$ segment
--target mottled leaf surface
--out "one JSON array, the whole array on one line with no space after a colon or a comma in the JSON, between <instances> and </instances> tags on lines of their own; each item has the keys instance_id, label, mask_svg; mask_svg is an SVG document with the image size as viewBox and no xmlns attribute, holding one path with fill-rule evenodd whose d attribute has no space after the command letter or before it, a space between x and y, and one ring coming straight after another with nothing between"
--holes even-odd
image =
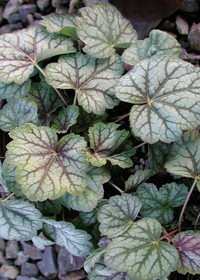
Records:
<instances>
[{"instance_id":1,"label":"mottled leaf surface","mask_svg":"<svg viewBox=\"0 0 200 280\"><path fill-rule=\"evenodd\" d=\"M36 103L29 98L22 98L24 99L19 99L15 101L10 102L4 105L4 106L0 111L0 128L4 131L8 132L14 129L18 126L24 126L26 122L27 123L33 123L37 125L38 124L37 107Z\"/></svg>"},{"instance_id":2,"label":"mottled leaf surface","mask_svg":"<svg viewBox=\"0 0 200 280\"><path fill-rule=\"evenodd\" d=\"M13 83L8 84L0 83L0 99L6 99L8 102L16 100L20 98L21 98L25 97L28 93L30 89L31 85L31 83L30 79L20 85L12 82Z\"/></svg>"},{"instance_id":3,"label":"mottled leaf surface","mask_svg":"<svg viewBox=\"0 0 200 280\"><path fill-rule=\"evenodd\" d=\"M55 243L50 240L42 238L39 236L34 236L32 239L32 241L36 247L40 249L41 250L45 250L45 246L49 246L54 245L54 244Z\"/></svg>"},{"instance_id":4,"label":"mottled leaf surface","mask_svg":"<svg viewBox=\"0 0 200 280\"><path fill-rule=\"evenodd\" d=\"M143 40L139 40L134 43L127 49L123 52L122 56L122 60L126 63L132 65L134 65L141 61L154 55L163 55L167 54L171 56L179 57L179 56L181 52L181 46L173 36L163 31L159 30L152 30L149 35L149 38L147 38Z\"/></svg>"},{"instance_id":5,"label":"mottled leaf surface","mask_svg":"<svg viewBox=\"0 0 200 280\"><path fill-rule=\"evenodd\" d=\"M72 47L73 44L66 36L58 34L49 34L43 26L34 26L27 29L23 29L19 31L13 33L2 35L0 37L0 81L4 83L9 83L14 82L18 84L24 83L34 71L34 65L38 62L56 55L60 55L77 51Z\"/></svg>"},{"instance_id":6,"label":"mottled leaf surface","mask_svg":"<svg viewBox=\"0 0 200 280\"><path fill-rule=\"evenodd\" d=\"M59 58L58 63L53 63L49 64L46 68L46 79L49 84L56 88L67 89L74 89L76 94L78 98L78 102L83 108L83 109L89 113L92 112L98 115L104 114L105 109L110 109L119 104L119 101L116 97L114 93L114 87L124 71L123 64L119 55L115 54L107 59L97 59L89 55L85 55L80 53L70 54L72 55L62 56Z\"/></svg>"},{"instance_id":7,"label":"mottled leaf surface","mask_svg":"<svg viewBox=\"0 0 200 280\"><path fill-rule=\"evenodd\" d=\"M120 146L129 136L129 132L124 130L122 131L116 131L119 125L112 123L105 124L100 122L89 128L90 148L83 150L86 155L86 159L94 166L101 166L106 164L107 160L111 161L112 165L118 165L123 168L130 167L132 166L132 162L129 156L125 152L120 154L115 154L115 150L117 150Z\"/></svg>"},{"instance_id":8,"label":"mottled leaf surface","mask_svg":"<svg viewBox=\"0 0 200 280\"><path fill-rule=\"evenodd\" d=\"M53 130L47 127L37 127L32 124L27 124L23 127L17 128L10 133L10 135L14 140L7 145L8 150L7 155L7 159L8 163L17 166L16 173L17 182L21 184L24 194L31 200L38 201L36 200L42 201L48 199L55 199L62 196L66 191L72 194L81 194L85 188L87 179L86 175L83 171L88 166L84 156L80 151L85 147L86 143L81 137L73 134L67 135L62 138L57 142L57 136Z\"/></svg>"},{"instance_id":9,"label":"mottled leaf surface","mask_svg":"<svg viewBox=\"0 0 200 280\"><path fill-rule=\"evenodd\" d=\"M148 145L149 155L149 163L152 169L156 172L160 172L165 171L165 167L164 166L167 161L169 154L169 152L172 146L172 144L169 144L158 141L159 142L152 144L154 145Z\"/></svg>"},{"instance_id":10,"label":"mottled leaf surface","mask_svg":"<svg viewBox=\"0 0 200 280\"><path fill-rule=\"evenodd\" d=\"M0 201L0 226L1 230L0 233L0 237L5 239L12 240L26 241L37 235L37 231L42 227L41 214L33 205L26 201L15 199L17 200Z\"/></svg>"},{"instance_id":11,"label":"mottled leaf surface","mask_svg":"<svg viewBox=\"0 0 200 280\"><path fill-rule=\"evenodd\" d=\"M84 263L84 268L87 273L90 273L92 268L94 268L95 264L100 261L101 256L105 253L105 248L107 247L102 247L98 248L91 253L86 259Z\"/></svg>"},{"instance_id":12,"label":"mottled leaf surface","mask_svg":"<svg viewBox=\"0 0 200 280\"><path fill-rule=\"evenodd\" d=\"M142 203L142 207L140 212L143 216L157 219L160 223L167 224L173 220L173 211L170 207L176 207L184 204L188 194L188 188L183 184L178 185L174 181L173 183L164 185L159 191L155 185L150 183L151 184L144 183L139 186L137 190L138 196Z\"/></svg>"},{"instance_id":13,"label":"mottled leaf surface","mask_svg":"<svg viewBox=\"0 0 200 280\"><path fill-rule=\"evenodd\" d=\"M80 9L83 18L77 18L78 25L77 29L77 33L79 37L86 45L83 50L87 53L95 57L100 58L105 58L110 56L115 53L114 47L120 47L124 48L129 47L131 43L135 42L137 39L137 34L129 21L122 17L118 10L114 7L107 3L102 2L100 3L95 3L93 7L94 8L88 7Z\"/></svg>"},{"instance_id":14,"label":"mottled leaf surface","mask_svg":"<svg viewBox=\"0 0 200 280\"><path fill-rule=\"evenodd\" d=\"M76 123L76 120L79 114L79 110L78 106L72 105L70 105L66 108L61 109L57 115L52 118L51 123L51 127L55 132L60 133L66 133L71 126Z\"/></svg>"},{"instance_id":15,"label":"mottled leaf surface","mask_svg":"<svg viewBox=\"0 0 200 280\"><path fill-rule=\"evenodd\" d=\"M139 199L129 194L124 194L121 196L114 196L109 199L108 204L103 205L98 212L98 219L101 224L100 226L100 230L103 234L108 236L110 238L116 237L123 234L133 223L133 222L136 218L140 210L142 205Z\"/></svg>"},{"instance_id":16,"label":"mottled leaf surface","mask_svg":"<svg viewBox=\"0 0 200 280\"><path fill-rule=\"evenodd\" d=\"M168 276L171 272L175 270L178 262L178 252L175 247L165 242L159 240L162 230L161 224L157 220L150 218L144 218L140 220L135 222L122 236L112 239L114 240L108 245L105 256L104 260L106 265L111 268L115 270L123 272L127 272L131 279L142 279L149 280L154 277L163 278Z\"/></svg>"},{"instance_id":17,"label":"mottled leaf surface","mask_svg":"<svg viewBox=\"0 0 200 280\"><path fill-rule=\"evenodd\" d=\"M42 219L44 223L44 227L45 235L51 239L55 241L56 244L60 246L64 246L72 255L79 256L85 256L89 254L93 246L91 242L90 243L91 236L84 231L75 228L74 225L68 222L63 221L57 222L53 220L47 219Z\"/></svg>"},{"instance_id":18,"label":"mottled leaf surface","mask_svg":"<svg viewBox=\"0 0 200 280\"><path fill-rule=\"evenodd\" d=\"M200 233L198 230L197 232L191 231L187 231L177 234L173 239L173 244L177 249L179 253L179 261L177 265L177 271L182 274L186 274L187 272L193 274L199 274L200 272Z\"/></svg>"},{"instance_id":19,"label":"mottled leaf surface","mask_svg":"<svg viewBox=\"0 0 200 280\"><path fill-rule=\"evenodd\" d=\"M180 139L182 135L182 130L187 130L196 128L200 120L200 113L199 109L200 101L200 69L192 65L177 58L169 56L153 56L152 58L146 59L137 64L135 67L120 79L115 89L116 96L121 100L126 102L135 104L132 108L130 114L130 124L134 135L151 144L160 141L168 143Z\"/></svg>"},{"instance_id":20,"label":"mottled leaf surface","mask_svg":"<svg viewBox=\"0 0 200 280\"><path fill-rule=\"evenodd\" d=\"M81 194L77 196L66 193L62 199L63 200L64 198L65 202L64 205L69 205L67 206L78 211L81 211L90 212L97 206L98 200L102 198L104 193L103 186L103 184L110 180L111 175L110 174L108 170L104 167L100 167L100 168L90 165L85 171L87 176L88 182L87 180L86 188Z\"/></svg>"},{"instance_id":21,"label":"mottled leaf surface","mask_svg":"<svg viewBox=\"0 0 200 280\"><path fill-rule=\"evenodd\" d=\"M150 178L153 174L153 170L145 169L147 170L141 170L137 171L134 175L131 175L128 179L125 184L125 190L128 191L135 189L142 183Z\"/></svg>"}]
</instances>

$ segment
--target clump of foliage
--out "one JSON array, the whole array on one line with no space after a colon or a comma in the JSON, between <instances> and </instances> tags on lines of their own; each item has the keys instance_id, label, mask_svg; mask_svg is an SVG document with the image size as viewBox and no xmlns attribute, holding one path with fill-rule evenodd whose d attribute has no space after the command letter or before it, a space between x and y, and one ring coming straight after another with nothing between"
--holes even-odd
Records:
<instances>
[{"instance_id":1,"label":"clump of foliage","mask_svg":"<svg viewBox=\"0 0 200 280\"><path fill-rule=\"evenodd\" d=\"M154 29L144 41L138 41L136 32L129 21L123 18L116 8L107 3L95 3L93 8L81 8L81 16L63 15L48 15L41 20L39 25L31 28L0 36L0 97L6 100L0 114L0 127L13 139L7 146L6 157L1 168L1 183L8 195L0 200L0 236L5 239L31 240L40 248L54 243L65 247L72 254L78 256L86 256L85 269L91 279L124 279L141 280L164 279L175 271L184 274L200 274L200 240L199 223L200 209L198 204L200 187L200 135L196 129L200 122L200 69L178 58L181 48L177 41L167 33ZM134 173L133 169L142 153L142 148L149 149L144 169ZM97 246L102 235L107 237L110 243L104 247ZM131 71L125 71L124 64L132 66ZM116 52L119 48L124 50L121 56ZM72 219L69 209L74 213L76 219ZM191 196L194 192L193 203L189 203Z\"/></svg>"}]
</instances>

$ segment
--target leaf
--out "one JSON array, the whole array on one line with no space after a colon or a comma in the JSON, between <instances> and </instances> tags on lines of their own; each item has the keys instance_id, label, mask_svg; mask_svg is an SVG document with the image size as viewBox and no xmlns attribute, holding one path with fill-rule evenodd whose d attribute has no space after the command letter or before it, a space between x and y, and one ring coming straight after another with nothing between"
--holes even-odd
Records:
<instances>
[{"instance_id":1,"label":"leaf","mask_svg":"<svg viewBox=\"0 0 200 280\"><path fill-rule=\"evenodd\" d=\"M15 101L5 104L3 108L0 111L0 128L4 131L8 132L12 130L18 126L24 126L26 122L27 123L33 123L37 125L38 123L37 111L37 107L36 103L29 98L22 98L24 99L19 99Z\"/></svg>"},{"instance_id":2,"label":"leaf","mask_svg":"<svg viewBox=\"0 0 200 280\"><path fill-rule=\"evenodd\" d=\"M1 229L0 233L0 237L5 239L12 240L27 241L37 235L37 230L39 230L42 226L41 218L41 214L33 205L26 201L20 200L14 199L16 200L0 201L0 227Z\"/></svg>"},{"instance_id":3,"label":"leaf","mask_svg":"<svg viewBox=\"0 0 200 280\"><path fill-rule=\"evenodd\" d=\"M149 151L149 163L151 167L155 172L159 172L166 171L164 167L164 166L167 161L167 157L168 159L169 152L172 146L172 144L169 144L158 141L158 142L152 145L148 145Z\"/></svg>"},{"instance_id":4,"label":"leaf","mask_svg":"<svg viewBox=\"0 0 200 280\"><path fill-rule=\"evenodd\" d=\"M29 78L27 81L20 85L19 85L15 83L6 84L0 83L0 99L6 99L7 101L8 102L17 100L17 99L25 97L28 93L30 89L31 85L31 82Z\"/></svg>"},{"instance_id":5,"label":"leaf","mask_svg":"<svg viewBox=\"0 0 200 280\"><path fill-rule=\"evenodd\" d=\"M36 247L40 249L41 250L45 250L45 246L50 246L54 244L55 243L50 240L42 238L38 236L34 236L32 239L32 241Z\"/></svg>"},{"instance_id":6,"label":"leaf","mask_svg":"<svg viewBox=\"0 0 200 280\"><path fill-rule=\"evenodd\" d=\"M119 125L112 123L105 124L100 122L89 128L90 148L83 150L86 156L86 158L92 165L97 166L101 166L106 164L107 160L111 161L112 165L118 165L123 168L129 167L133 164L131 160L127 155L122 153L120 154L116 154L114 153L120 146L129 136L129 132L125 131L126 130L120 131L116 131Z\"/></svg>"},{"instance_id":7,"label":"leaf","mask_svg":"<svg viewBox=\"0 0 200 280\"><path fill-rule=\"evenodd\" d=\"M33 26L33 27L0 36L0 81L6 84L7 83L16 82L14 83L20 84L24 83L34 71L34 65L39 62L43 60L51 57L57 55L75 52L76 51L72 46L73 44L66 36L58 34L50 34L46 31L44 27L40 26Z\"/></svg>"},{"instance_id":8,"label":"leaf","mask_svg":"<svg viewBox=\"0 0 200 280\"><path fill-rule=\"evenodd\" d=\"M46 16L44 16L43 15L42 20L39 21L39 24L46 27L47 31L50 33L59 33L73 38L77 40L78 38L77 34L76 33L76 29L77 25L76 21L77 15L65 14L50 14Z\"/></svg>"},{"instance_id":9,"label":"leaf","mask_svg":"<svg viewBox=\"0 0 200 280\"><path fill-rule=\"evenodd\" d=\"M194 225L198 224L199 226L200 222L199 217L200 211L200 207L199 205L195 205L194 204L187 206L187 208L185 209L186 219L187 219L193 222L191 223Z\"/></svg>"},{"instance_id":10,"label":"leaf","mask_svg":"<svg viewBox=\"0 0 200 280\"><path fill-rule=\"evenodd\" d=\"M41 83L35 83L33 84L29 93L29 97L34 101L35 101L38 107L38 117L42 125L48 126L49 122L51 118L51 114L59 107L63 105L63 102L53 88L44 81L41 81Z\"/></svg>"},{"instance_id":11,"label":"leaf","mask_svg":"<svg viewBox=\"0 0 200 280\"><path fill-rule=\"evenodd\" d=\"M61 109L57 115L52 118L51 123L51 127L55 132L60 133L66 133L69 128L74 124L76 123L76 120L79 114L79 109L77 106L73 105L70 105L66 108Z\"/></svg>"},{"instance_id":12,"label":"leaf","mask_svg":"<svg viewBox=\"0 0 200 280\"><path fill-rule=\"evenodd\" d=\"M152 30L149 35L149 38L147 38L143 40L139 40L135 42L127 49L123 52L122 56L122 60L126 63L132 65L134 65L141 61L154 55L164 55L166 54L172 56L178 57L181 53L181 47L180 45L174 37L166 32L164 32L160 30Z\"/></svg>"},{"instance_id":13,"label":"leaf","mask_svg":"<svg viewBox=\"0 0 200 280\"><path fill-rule=\"evenodd\" d=\"M190 141L186 142L181 145L176 153L175 157L166 163L165 166L168 171L168 172L186 177L197 179L197 186L200 190L199 184L200 176L200 159L199 155L200 151L200 134L194 141Z\"/></svg>"},{"instance_id":14,"label":"leaf","mask_svg":"<svg viewBox=\"0 0 200 280\"><path fill-rule=\"evenodd\" d=\"M107 247L100 247L102 248L98 248L91 253L86 259L84 263L84 267L85 271L89 274L90 273L92 268L94 268L96 263L99 262L99 261L101 257L105 252L105 248Z\"/></svg>"},{"instance_id":15,"label":"leaf","mask_svg":"<svg viewBox=\"0 0 200 280\"><path fill-rule=\"evenodd\" d=\"M115 270L123 272L127 272L130 278L139 280L140 279L150 280L154 277L163 278L168 276L172 271L176 270L176 266L178 261L178 251L171 245L165 242L159 240L162 230L161 224L157 220L150 218L144 218L140 220L135 222L122 236L112 239L114 240L108 245L105 256L104 260L106 265L111 268Z\"/></svg>"},{"instance_id":16,"label":"leaf","mask_svg":"<svg viewBox=\"0 0 200 280\"><path fill-rule=\"evenodd\" d=\"M98 200L102 198L104 193L103 186L103 184L110 180L111 175L110 174L108 170L104 167L99 167L101 168L95 167L90 165L85 171L88 179L87 183L86 188L81 194L77 196L66 193L61 199L65 201L64 205L69 205L67 206L78 211L89 212L90 212L97 206Z\"/></svg>"},{"instance_id":17,"label":"leaf","mask_svg":"<svg viewBox=\"0 0 200 280\"><path fill-rule=\"evenodd\" d=\"M126 273L122 273L114 270L108 267L103 264L97 263L92 271L89 275L89 280L131 280L131 279Z\"/></svg>"},{"instance_id":18,"label":"leaf","mask_svg":"<svg viewBox=\"0 0 200 280\"><path fill-rule=\"evenodd\" d=\"M77 18L78 25L77 29L77 33L79 37L86 45L83 50L87 53L95 57L100 58L105 58L109 57L115 53L114 47L125 48L129 47L131 43L135 42L137 39L137 34L129 21L122 17L118 10L110 4L103 2L99 3L95 3L93 7L86 7L79 10L84 18Z\"/></svg>"},{"instance_id":19,"label":"leaf","mask_svg":"<svg viewBox=\"0 0 200 280\"><path fill-rule=\"evenodd\" d=\"M114 106L120 104L114 93L114 87L124 71L123 64L119 55L115 54L108 59L97 59L91 56L82 54L81 53L71 54L72 55L62 56L59 58L58 63L52 63L46 66L46 79L49 84L56 88L67 89L74 89L77 95L79 106L80 104L87 113L93 112L98 115L104 114L105 109L112 109Z\"/></svg>"},{"instance_id":20,"label":"leaf","mask_svg":"<svg viewBox=\"0 0 200 280\"><path fill-rule=\"evenodd\" d=\"M142 203L142 207L140 212L143 216L157 219L160 223L167 224L173 220L173 211L170 207L176 207L184 204L188 194L188 188L183 184L178 185L174 182L170 184L166 184L158 191L157 187L153 184L144 183L137 188L138 197Z\"/></svg>"},{"instance_id":21,"label":"leaf","mask_svg":"<svg viewBox=\"0 0 200 280\"><path fill-rule=\"evenodd\" d=\"M53 215L57 214L61 214L60 213L62 209L62 206L59 199L55 200L46 200L42 202L37 201L37 206L41 213L46 216L50 213L55 214Z\"/></svg>"},{"instance_id":22,"label":"leaf","mask_svg":"<svg viewBox=\"0 0 200 280\"><path fill-rule=\"evenodd\" d=\"M125 190L128 191L135 189L142 183L147 180L153 175L153 171L148 169L144 170L140 170L138 171L133 175L131 175L128 179L125 184Z\"/></svg>"},{"instance_id":23,"label":"leaf","mask_svg":"<svg viewBox=\"0 0 200 280\"><path fill-rule=\"evenodd\" d=\"M178 234L172 239L174 247L178 249L179 255L179 260L177 266L177 271L182 274L186 274L187 272L193 274L193 275L197 273L198 275L200 272L200 253L199 255L200 247L200 233L199 231L195 232L191 231L186 231Z\"/></svg>"},{"instance_id":24,"label":"leaf","mask_svg":"<svg viewBox=\"0 0 200 280\"><path fill-rule=\"evenodd\" d=\"M86 142L80 137L74 134L66 135L57 142L57 136L53 130L47 127L37 127L32 124L26 124L25 127L17 128L10 133L10 135L14 140L7 145L7 159L8 163L17 166L16 173L17 182L21 184L23 193L31 200L38 201L38 200L42 201L48 199L55 199L62 196L66 191L72 194L81 194L85 188L87 179L86 174L82 171L88 166L84 156L80 151L86 146Z\"/></svg>"},{"instance_id":25,"label":"leaf","mask_svg":"<svg viewBox=\"0 0 200 280\"><path fill-rule=\"evenodd\" d=\"M139 199L129 194L124 194L121 196L114 196L109 199L108 204L103 205L98 212L98 219L101 224L100 226L100 230L103 234L108 236L110 238L116 237L123 234L133 223L133 222L136 218L139 212L142 205Z\"/></svg>"},{"instance_id":26,"label":"leaf","mask_svg":"<svg viewBox=\"0 0 200 280\"><path fill-rule=\"evenodd\" d=\"M115 89L116 96L122 101L135 104L132 108L130 114L130 124L134 135L151 144L155 143L160 140L160 141L168 143L180 139L182 135L182 130L187 130L196 128L199 123L200 117L199 107L200 101L200 95L199 91L200 87L200 69L192 65L177 58L169 56L153 56L152 58L146 59L137 64L135 67L120 79Z\"/></svg>"},{"instance_id":27,"label":"leaf","mask_svg":"<svg viewBox=\"0 0 200 280\"><path fill-rule=\"evenodd\" d=\"M82 230L76 229L71 223L63 221L57 222L53 220L43 218L45 232L45 236L46 234L50 236L50 239L53 239L57 245L62 246L64 246L72 255L77 256L85 256L90 253L90 249L91 250L93 246L91 242L90 243L91 236L84 231Z\"/></svg>"}]
</instances>

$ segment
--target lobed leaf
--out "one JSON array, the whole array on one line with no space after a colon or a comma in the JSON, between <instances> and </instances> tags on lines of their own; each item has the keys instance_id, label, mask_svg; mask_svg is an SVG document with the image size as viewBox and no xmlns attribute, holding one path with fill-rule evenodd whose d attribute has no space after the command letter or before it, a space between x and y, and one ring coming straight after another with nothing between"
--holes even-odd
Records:
<instances>
[{"instance_id":1,"label":"lobed leaf","mask_svg":"<svg viewBox=\"0 0 200 280\"><path fill-rule=\"evenodd\" d=\"M131 175L125 183L125 190L128 191L135 189L142 183L150 178L153 174L153 170L145 169L147 170L141 170L137 171L134 175Z\"/></svg>"},{"instance_id":2,"label":"lobed leaf","mask_svg":"<svg viewBox=\"0 0 200 280\"><path fill-rule=\"evenodd\" d=\"M152 144L154 145L148 145L149 153L149 163L152 169L156 172L160 172L165 171L165 167L164 166L167 161L169 154L171 148L173 144L171 142L170 144L161 142L162 141L157 141L159 142Z\"/></svg>"},{"instance_id":3,"label":"lobed leaf","mask_svg":"<svg viewBox=\"0 0 200 280\"><path fill-rule=\"evenodd\" d=\"M6 99L7 101L8 102L17 100L17 99L25 97L28 93L30 89L31 85L31 82L29 78L28 80L24 82L25 83L18 85L20 84L13 83L13 82L9 84L0 83L0 99Z\"/></svg>"},{"instance_id":4,"label":"lobed leaf","mask_svg":"<svg viewBox=\"0 0 200 280\"><path fill-rule=\"evenodd\" d=\"M39 236L34 236L32 239L32 241L36 247L40 249L41 250L45 250L45 246L49 246L54 245L54 244L55 243L50 240L42 238Z\"/></svg>"},{"instance_id":5,"label":"lobed leaf","mask_svg":"<svg viewBox=\"0 0 200 280\"><path fill-rule=\"evenodd\" d=\"M108 245L105 256L104 260L106 265L111 268L115 270L123 272L127 272L130 278L139 280L140 279L150 280L154 277L163 278L168 276L171 272L175 270L178 262L178 253L177 249L173 246L164 242L159 240L162 229L161 224L157 220L150 218L144 218L140 220L135 222L122 236L112 239L114 240Z\"/></svg>"},{"instance_id":6,"label":"lobed leaf","mask_svg":"<svg viewBox=\"0 0 200 280\"><path fill-rule=\"evenodd\" d=\"M77 18L78 25L77 29L77 33L79 37L86 45L83 50L87 53L95 57L100 58L105 58L109 57L115 53L114 47L120 47L125 48L129 47L131 43L135 42L137 39L137 34L130 22L124 18L116 8L109 4L104 2L99 3L95 3L93 8L87 7L80 9L83 18Z\"/></svg>"},{"instance_id":7,"label":"lobed leaf","mask_svg":"<svg viewBox=\"0 0 200 280\"><path fill-rule=\"evenodd\" d=\"M67 89L74 89L76 94L78 98L78 102L83 108L88 113L92 112L98 115L104 114L105 109L110 109L119 104L119 102L114 93L114 87L124 71L123 64L119 55L115 54L108 59L97 59L91 56L79 53L70 55L64 56L59 57L58 63L52 63L46 66L46 79L49 84L56 88Z\"/></svg>"},{"instance_id":8,"label":"lobed leaf","mask_svg":"<svg viewBox=\"0 0 200 280\"><path fill-rule=\"evenodd\" d=\"M98 248L91 253L86 259L84 263L84 267L85 271L89 274L90 273L92 268L94 268L96 263L100 261L100 259L105 252L105 248L107 247L101 247L99 248Z\"/></svg>"},{"instance_id":9,"label":"lobed leaf","mask_svg":"<svg viewBox=\"0 0 200 280\"><path fill-rule=\"evenodd\" d=\"M10 135L14 140L7 145L7 162L17 167L16 172L17 182L21 184L23 193L31 200L37 201L38 200L42 201L48 199L55 199L62 196L66 191L72 194L81 194L86 186L87 179L86 174L82 171L88 166L84 156L80 151L86 146L86 142L80 137L74 134L66 135L57 142L57 136L53 130L47 127L37 127L32 124L26 124L25 127L17 128L10 133Z\"/></svg>"},{"instance_id":10,"label":"lobed leaf","mask_svg":"<svg viewBox=\"0 0 200 280\"><path fill-rule=\"evenodd\" d=\"M116 96L122 101L135 104L132 108L130 114L130 124L134 135L151 144L158 142L159 140L167 143L178 140L182 135L182 130L187 130L196 128L200 120L199 104L200 106L200 96L199 92L200 86L200 69L175 57L163 56L153 56L152 58L146 59L137 64L134 68L121 78L115 88Z\"/></svg>"}]
</instances>

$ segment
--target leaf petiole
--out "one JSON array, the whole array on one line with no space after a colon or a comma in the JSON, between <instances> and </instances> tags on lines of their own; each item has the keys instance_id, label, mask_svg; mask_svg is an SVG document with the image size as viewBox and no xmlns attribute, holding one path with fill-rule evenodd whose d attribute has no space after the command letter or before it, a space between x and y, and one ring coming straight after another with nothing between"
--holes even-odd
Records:
<instances>
[{"instance_id":1,"label":"leaf petiole","mask_svg":"<svg viewBox=\"0 0 200 280\"><path fill-rule=\"evenodd\" d=\"M15 193L10 194L9 196L2 200L0 201L3 202L9 200L11 197L15 195Z\"/></svg>"},{"instance_id":2,"label":"leaf petiole","mask_svg":"<svg viewBox=\"0 0 200 280\"><path fill-rule=\"evenodd\" d=\"M123 191L113 183L109 181L108 183L111 185L122 194L124 194L124 191Z\"/></svg>"}]
</instances>

